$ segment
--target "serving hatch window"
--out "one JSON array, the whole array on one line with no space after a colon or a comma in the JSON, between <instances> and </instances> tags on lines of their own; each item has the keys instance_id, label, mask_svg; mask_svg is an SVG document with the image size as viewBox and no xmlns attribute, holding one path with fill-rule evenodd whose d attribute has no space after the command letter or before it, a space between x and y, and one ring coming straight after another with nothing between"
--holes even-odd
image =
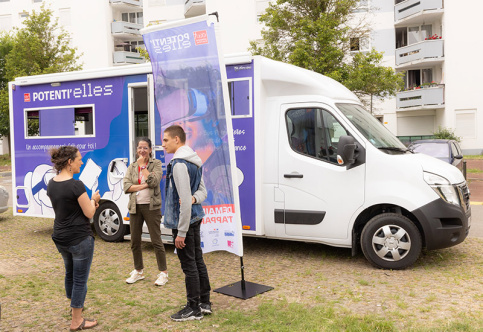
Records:
<instances>
[{"instance_id":1,"label":"serving hatch window","mask_svg":"<svg viewBox=\"0 0 483 332\"><path fill-rule=\"evenodd\" d=\"M30 109L25 109L25 135L27 138L40 137L68 137L73 136L77 137L94 135L94 109L92 105L84 105L80 106L73 106L52 108Z\"/></svg>"}]
</instances>

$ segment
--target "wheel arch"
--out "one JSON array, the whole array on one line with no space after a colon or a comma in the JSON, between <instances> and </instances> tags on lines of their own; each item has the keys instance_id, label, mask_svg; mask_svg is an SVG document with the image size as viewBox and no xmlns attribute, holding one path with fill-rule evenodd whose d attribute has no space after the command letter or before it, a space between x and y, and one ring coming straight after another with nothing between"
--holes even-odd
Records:
<instances>
[{"instance_id":1,"label":"wheel arch","mask_svg":"<svg viewBox=\"0 0 483 332\"><path fill-rule=\"evenodd\" d=\"M411 220L418 229L420 233L422 241L422 246L426 248L426 240L424 230L420 222L414 214L400 206L392 204L378 204L367 208L360 213L356 219L353 225L352 230L352 256L356 255L361 249L361 237L362 231L365 225L374 217L381 214L386 213L394 213L399 214L406 217Z\"/></svg>"}]
</instances>

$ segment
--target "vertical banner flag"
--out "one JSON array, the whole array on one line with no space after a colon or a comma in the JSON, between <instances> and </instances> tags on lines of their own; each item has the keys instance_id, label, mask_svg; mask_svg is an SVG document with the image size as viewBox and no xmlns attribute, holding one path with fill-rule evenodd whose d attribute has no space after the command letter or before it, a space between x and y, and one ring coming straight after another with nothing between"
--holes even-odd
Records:
<instances>
[{"instance_id":1,"label":"vertical banner flag","mask_svg":"<svg viewBox=\"0 0 483 332\"><path fill-rule=\"evenodd\" d=\"M159 116L155 122L156 139L161 141L164 129L173 124L181 125L185 129L187 136L187 144L195 150L203 161L203 177L208 194L207 198L202 204L205 214L201 228L202 247L204 252L223 250L242 256L243 252L237 181L232 123L228 101L226 71L223 57L218 50L214 23L209 21L209 17L205 15L196 18L173 22L146 28L142 30L145 45L151 60L154 79L155 102ZM167 164L172 156L166 156Z\"/></svg>"}]
</instances>

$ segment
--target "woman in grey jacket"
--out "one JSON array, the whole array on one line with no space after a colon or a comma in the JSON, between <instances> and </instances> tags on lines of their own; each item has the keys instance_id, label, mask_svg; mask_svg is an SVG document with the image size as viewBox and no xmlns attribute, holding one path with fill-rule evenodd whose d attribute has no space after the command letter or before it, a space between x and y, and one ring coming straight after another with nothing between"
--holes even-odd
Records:
<instances>
[{"instance_id":1,"label":"woman in grey jacket","mask_svg":"<svg viewBox=\"0 0 483 332\"><path fill-rule=\"evenodd\" d=\"M127 173L123 180L123 184L124 192L130 194L128 206L130 216L131 248L133 255L134 269L126 281L129 285L145 278L143 270L143 263L141 243L142 229L145 220L155 252L159 272L155 285L161 286L167 283L168 277L165 249L161 239L161 232L160 228L161 218L161 198L160 183L162 176L162 162L152 158L152 145L150 139L144 138L139 141L137 148L137 161L132 163L127 169Z\"/></svg>"}]
</instances>

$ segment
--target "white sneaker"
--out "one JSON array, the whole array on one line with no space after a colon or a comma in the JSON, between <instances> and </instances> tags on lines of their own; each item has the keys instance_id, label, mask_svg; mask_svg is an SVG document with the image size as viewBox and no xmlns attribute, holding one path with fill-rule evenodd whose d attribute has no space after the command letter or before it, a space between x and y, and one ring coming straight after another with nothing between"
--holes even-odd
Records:
<instances>
[{"instance_id":1,"label":"white sneaker","mask_svg":"<svg viewBox=\"0 0 483 332\"><path fill-rule=\"evenodd\" d=\"M144 271L138 272L135 268L130 274L130 276L127 280L126 278L126 283L131 284L135 283L136 282L145 278L143 272Z\"/></svg>"},{"instance_id":2,"label":"white sneaker","mask_svg":"<svg viewBox=\"0 0 483 332\"><path fill-rule=\"evenodd\" d=\"M155 285L157 286L161 286L165 285L168 281L168 273L162 272L158 274L158 277L156 281L155 280Z\"/></svg>"}]
</instances>

